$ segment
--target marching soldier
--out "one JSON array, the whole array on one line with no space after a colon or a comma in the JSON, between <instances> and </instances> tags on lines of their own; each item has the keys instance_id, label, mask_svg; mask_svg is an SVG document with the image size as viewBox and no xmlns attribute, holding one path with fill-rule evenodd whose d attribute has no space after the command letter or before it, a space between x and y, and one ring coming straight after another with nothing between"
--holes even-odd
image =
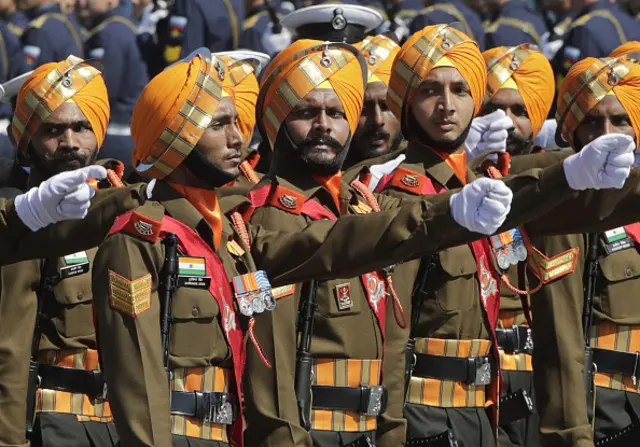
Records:
<instances>
[{"instance_id":1,"label":"marching soldier","mask_svg":"<svg viewBox=\"0 0 640 447\"><path fill-rule=\"evenodd\" d=\"M85 45L87 57L101 61L104 68L103 75L108 89L111 112L111 116L105 140L100 152L100 158L113 158L121 161L129 168L134 144L130 134L130 123L132 111L137 99L148 80L147 68L137 43L137 26L127 18L121 15L118 0L108 5L94 2L80 2L92 26Z\"/></svg>"},{"instance_id":2,"label":"marching soldier","mask_svg":"<svg viewBox=\"0 0 640 447\"><path fill-rule=\"evenodd\" d=\"M388 108L386 99L392 64L399 50L398 44L386 34L368 37L363 41L354 45L361 51L367 62L368 75L363 108L352 143L343 167L345 170L361 161L398 151L403 151L405 147L400 130L400 123Z\"/></svg>"},{"instance_id":3,"label":"marching soldier","mask_svg":"<svg viewBox=\"0 0 640 447\"><path fill-rule=\"evenodd\" d=\"M556 76L556 85L560 86L564 77L574 63L586 57L607 57L617 46L632 40L640 40L640 28L637 21L622 11L616 3L605 0L582 0L573 3L576 13L576 18L572 23L564 41L564 45L553 60L553 65Z\"/></svg>"},{"instance_id":4,"label":"marching soldier","mask_svg":"<svg viewBox=\"0 0 640 447\"><path fill-rule=\"evenodd\" d=\"M483 25L482 20L478 14L461 0L445 1L447 0L434 0L429 2L429 6L420 11L411 24L410 29L411 34L417 32L427 26L444 23L458 22L464 27L463 31L478 43L482 51L485 47L485 31Z\"/></svg>"},{"instance_id":5,"label":"marching soldier","mask_svg":"<svg viewBox=\"0 0 640 447\"><path fill-rule=\"evenodd\" d=\"M541 17L529 9L523 0L493 0L489 3L495 5L493 11L494 18L486 30L486 34L487 48L493 48L499 46L515 46L525 43L529 43L540 46L542 41L541 38L547 31L545 24Z\"/></svg>"},{"instance_id":6,"label":"marching soldier","mask_svg":"<svg viewBox=\"0 0 640 447\"><path fill-rule=\"evenodd\" d=\"M267 54L273 56L291 44L292 38L291 32L282 26L280 22L284 16L292 11L280 3L273 3L268 0L254 0L248 9L247 16L244 20L242 33L239 46L241 48L248 49Z\"/></svg>"},{"instance_id":7,"label":"marching soldier","mask_svg":"<svg viewBox=\"0 0 640 447\"><path fill-rule=\"evenodd\" d=\"M545 284L531 299L534 322L544 330L533 331L535 345L545 347L534 352L535 379L541 423L541 441L546 446L593 446L595 440L600 445L632 445L637 436L637 409L640 404L635 383L638 375L634 365L638 349L636 335L640 321L636 301L631 298L637 288L639 256L637 252L637 224L620 226L626 222L617 221L601 227L604 232L596 234L574 234L544 238L534 237L532 241L542 265L557 267L542 275L529 275L531 282L541 281ZM640 78L640 67L636 62L623 58L587 58L574 65L569 72L560 90L557 115L559 132L575 151L606 138L627 138L634 149L637 145L640 123L637 85ZM616 206L624 215L634 208L631 202L611 203L606 206ZM629 180L625 189L637 190L637 170L633 170L634 181ZM611 198L608 193L603 193L604 203ZM628 431L629 438L619 437ZM579 114L575 104L581 104ZM593 355L585 357L585 351Z\"/></svg>"},{"instance_id":8,"label":"marching soldier","mask_svg":"<svg viewBox=\"0 0 640 447\"><path fill-rule=\"evenodd\" d=\"M17 8L17 0L6 0L0 7L0 15L6 22L8 27L12 34L19 38L22 34L28 23L27 18L23 11Z\"/></svg>"},{"instance_id":9,"label":"marching soldier","mask_svg":"<svg viewBox=\"0 0 640 447\"><path fill-rule=\"evenodd\" d=\"M48 0L37 0L34 7L25 12L30 21L21 37L21 41L26 65L24 71L30 70L47 63L63 60L72 53L82 58L84 53L82 32L79 25L73 17L62 12L59 4Z\"/></svg>"},{"instance_id":10,"label":"marching soldier","mask_svg":"<svg viewBox=\"0 0 640 447\"><path fill-rule=\"evenodd\" d=\"M4 83L17 74L23 72L24 60L19 38L11 31L10 24L0 20L0 52L3 56L0 59L0 82ZM7 129L9 125L12 114L12 108L10 102L6 101L0 105L0 157L5 157L10 159L14 158L15 154L7 133Z\"/></svg>"},{"instance_id":11,"label":"marching soldier","mask_svg":"<svg viewBox=\"0 0 640 447\"><path fill-rule=\"evenodd\" d=\"M26 432L33 446L70 443L89 447L99 439L108 445L116 445L115 429L109 426L111 416L98 366L98 358L92 319L90 269L96 249L15 264L3 267L1 272L2 294L1 303L3 365L1 382L4 388L0 431L3 444L24 445ZM71 55L66 61L42 65L30 75L19 92L11 133L21 160L30 163L29 187L35 186L55 174L87 166L95 162L109 118L109 107L106 88L100 71ZM116 172L122 175L122 164L113 161L104 164L109 167L109 180L116 185L121 184ZM39 100L49 112L36 117L26 98ZM65 96L52 97L51 91L61 87L68 89Z\"/></svg>"}]
</instances>

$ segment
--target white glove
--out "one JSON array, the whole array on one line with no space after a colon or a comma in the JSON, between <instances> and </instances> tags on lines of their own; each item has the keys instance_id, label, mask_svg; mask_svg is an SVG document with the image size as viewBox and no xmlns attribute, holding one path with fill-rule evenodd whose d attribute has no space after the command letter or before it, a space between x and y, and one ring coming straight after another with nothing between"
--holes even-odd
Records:
<instances>
[{"instance_id":1,"label":"white glove","mask_svg":"<svg viewBox=\"0 0 640 447\"><path fill-rule=\"evenodd\" d=\"M544 149L551 150L556 150L561 148L557 144L555 138L557 127L557 123L555 119L548 119L544 121L544 122L542 127L538 133L534 141L534 144Z\"/></svg>"},{"instance_id":2,"label":"white glove","mask_svg":"<svg viewBox=\"0 0 640 447\"><path fill-rule=\"evenodd\" d=\"M513 193L505 183L499 180L480 178L467 185L458 193L451 196L450 203L452 217L457 223L470 231L487 235L494 234L504 222L511 208Z\"/></svg>"},{"instance_id":3,"label":"white glove","mask_svg":"<svg viewBox=\"0 0 640 447\"><path fill-rule=\"evenodd\" d=\"M167 8L161 8L154 11L153 12L154 6L153 4L149 4L144 10L142 18L140 24L138 28L138 34L148 33L154 35L156 32L156 28L157 24L161 19L166 18L169 12Z\"/></svg>"},{"instance_id":4,"label":"white glove","mask_svg":"<svg viewBox=\"0 0 640 447\"><path fill-rule=\"evenodd\" d=\"M491 114L473 119L469 133L465 142L465 149L467 153L467 157L469 161L483 154L493 152L505 152L508 135L508 130L514 126L512 119L507 116L503 110L498 109Z\"/></svg>"},{"instance_id":5,"label":"white glove","mask_svg":"<svg viewBox=\"0 0 640 447\"><path fill-rule=\"evenodd\" d=\"M100 166L91 166L80 169L61 173L48 179L39 186L15 198L15 205L18 216L33 232L48 225L59 221L71 219L81 219L86 216L91 200L95 194L95 190L86 182L91 178L102 180L108 175L106 169Z\"/></svg>"},{"instance_id":6,"label":"white glove","mask_svg":"<svg viewBox=\"0 0 640 447\"><path fill-rule=\"evenodd\" d=\"M608 134L599 137L584 147L580 152L565 159L563 163L565 175L569 186L575 190L614 188L618 189L622 188L629 174L635 159L634 153L636 146L633 138L622 134Z\"/></svg>"},{"instance_id":7,"label":"white glove","mask_svg":"<svg viewBox=\"0 0 640 447\"><path fill-rule=\"evenodd\" d=\"M292 35L290 31L282 26L280 34L273 34L273 24L269 23L267 28L264 32L261 41L263 48L267 54L272 56L288 47L292 42Z\"/></svg>"}]
</instances>

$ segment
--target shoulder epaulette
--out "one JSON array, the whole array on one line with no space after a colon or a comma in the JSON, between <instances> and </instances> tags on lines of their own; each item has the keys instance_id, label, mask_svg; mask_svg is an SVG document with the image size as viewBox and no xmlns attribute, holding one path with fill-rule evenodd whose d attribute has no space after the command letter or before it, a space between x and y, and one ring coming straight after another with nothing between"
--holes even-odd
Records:
<instances>
[{"instance_id":1,"label":"shoulder epaulette","mask_svg":"<svg viewBox=\"0 0 640 447\"><path fill-rule=\"evenodd\" d=\"M521 30L531 37L535 42L535 43L540 44L541 38L539 34L535 28L531 23L518 19L507 17L500 17L492 24L491 24L487 30L488 33L494 33L500 25L510 26Z\"/></svg>"},{"instance_id":2,"label":"shoulder epaulette","mask_svg":"<svg viewBox=\"0 0 640 447\"><path fill-rule=\"evenodd\" d=\"M52 13L46 13L28 22L27 27L29 28L33 28L37 29L41 28L48 19L52 17Z\"/></svg>"},{"instance_id":3,"label":"shoulder epaulette","mask_svg":"<svg viewBox=\"0 0 640 447\"><path fill-rule=\"evenodd\" d=\"M306 199L304 195L275 184L271 184L256 188L249 193L249 198L255 208L257 208L268 205L275 207L292 214L298 215L302 214L302 209Z\"/></svg>"},{"instance_id":4,"label":"shoulder epaulette","mask_svg":"<svg viewBox=\"0 0 640 447\"><path fill-rule=\"evenodd\" d=\"M112 16L105 20L95 27L89 31L86 31L85 38L87 39L104 30L109 24L114 23L120 23L128 27L133 33L137 33L137 27L128 19L124 17L120 16Z\"/></svg>"},{"instance_id":5,"label":"shoulder epaulette","mask_svg":"<svg viewBox=\"0 0 640 447\"><path fill-rule=\"evenodd\" d=\"M411 193L417 195L422 195L424 188L424 186L430 182L429 178L425 176L399 166L394 172L388 186L397 188Z\"/></svg>"},{"instance_id":6,"label":"shoulder epaulette","mask_svg":"<svg viewBox=\"0 0 640 447\"><path fill-rule=\"evenodd\" d=\"M574 21L568 29L569 32L575 28L586 25L592 18L597 17L603 18L609 21L616 29L620 43L623 44L627 42L627 38L622 26L616 18L610 11L606 10L596 10L580 17Z\"/></svg>"},{"instance_id":7,"label":"shoulder epaulette","mask_svg":"<svg viewBox=\"0 0 640 447\"><path fill-rule=\"evenodd\" d=\"M454 5L442 4L438 4L427 7L420 11L420 14L426 14L432 12L439 11L443 12L452 16L464 26L466 31L466 34L474 40L476 40L472 30L467 21L465 17Z\"/></svg>"},{"instance_id":8,"label":"shoulder epaulette","mask_svg":"<svg viewBox=\"0 0 640 447\"><path fill-rule=\"evenodd\" d=\"M12 23L7 23L7 27L12 34L18 37L20 37L24 31L24 28L22 28Z\"/></svg>"},{"instance_id":9,"label":"shoulder epaulette","mask_svg":"<svg viewBox=\"0 0 640 447\"><path fill-rule=\"evenodd\" d=\"M164 215L164 208L158 202L147 202L142 206L131 212L128 220L120 232L154 243L159 239L162 226L162 219Z\"/></svg>"},{"instance_id":10,"label":"shoulder epaulette","mask_svg":"<svg viewBox=\"0 0 640 447\"><path fill-rule=\"evenodd\" d=\"M261 17L265 16L268 13L265 11L261 11L247 18L243 21L243 28L246 30L253 27Z\"/></svg>"},{"instance_id":11,"label":"shoulder epaulette","mask_svg":"<svg viewBox=\"0 0 640 447\"><path fill-rule=\"evenodd\" d=\"M33 20L28 24L28 28L34 28L38 29L42 27L48 19L52 18L61 21L65 26L71 35L78 49L82 50L83 46L81 36L70 21L68 17L63 14L54 12L52 13L46 13L39 17Z\"/></svg>"}]
</instances>

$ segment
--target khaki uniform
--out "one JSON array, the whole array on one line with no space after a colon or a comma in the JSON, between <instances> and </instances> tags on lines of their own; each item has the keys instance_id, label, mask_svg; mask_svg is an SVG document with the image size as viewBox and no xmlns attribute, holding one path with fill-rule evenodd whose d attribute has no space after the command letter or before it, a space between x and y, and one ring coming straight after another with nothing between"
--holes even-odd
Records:
<instances>
[{"instance_id":1,"label":"khaki uniform","mask_svg":"<svg viewBox=\"0 0 640 447\"><path fill-rule=\"evenodd\" d=\"M147 224L143 233L119 232L107 238L95 257L93 286L102 364L109 391L109 397L120 440L127 446L171 446L170 432L181 445L196 438L225 444L229 438L226 427L199 419L173 415L168 418L169 390L161 353L159 278L164 262L164 248L157 236L158 224L166 214L192 228L205 244L213 245L211 229L192 205L164 182L156 182L153 191L153 199L137 210L132 218ZM380 213L363 218L353 217L336 222L321 221L298 232L272 232L259 225L250 225L245 236L231 226L229 214L250 204L244 197L227 197L220 200L223 213L222 242L217 254L222 262L228 280L238 275L264 269L275 287L299 282L314 277L321 279L337 276L351 277L401 260L414 258L445 245L469 240L475 236L455 224L450 214L447 195L388 212ZM225 333L237 321L246 330L247 321L235 319L233 308L221 309L208 290L181 287L176 292L171 310L172 324L170 349L171 390L237 393L231 377L233 360ZM287 394L292 382L269 381L268 377L287 368L280 363L280 355L274 352L272 313L257 315L254 334L274 368L259 377L253 376L245 378L251 387L254 380L267 380L265 394L274 389ZM256 428L263 433L278 430L290 439L278 445L295 445L298 439L283 417ZM281 323L292 329L295 321L295 313ZM371 239L357 240L353 235L368 232ZM376 256L372 256L371 240L377 240ZM258 397L248 395L246 406L261 405L248 401ZM378 352L364 354L370 358L379 357ZM271 400L269 405L278 404L279 400ZM247 361L256 357L251 351Z\"/></svg>"}]
</instances>

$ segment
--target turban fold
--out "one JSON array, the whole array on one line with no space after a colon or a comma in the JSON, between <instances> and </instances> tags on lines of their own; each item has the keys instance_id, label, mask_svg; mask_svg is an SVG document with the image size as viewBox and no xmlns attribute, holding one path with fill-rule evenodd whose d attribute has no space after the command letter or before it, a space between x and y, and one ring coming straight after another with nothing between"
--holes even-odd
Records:
<instances>
[{"instance_id":1,"label":"turban fold","mask_svg":"<svg viewBox=\"0 0 640 447\"><path fill-rule=\"evenodd\" d=\"M238 128L243 137L244 144L249 144L252 136L256 121L255 114L259 90L259 85L255 73L254 67L248 61L238 61L228 56L218 56L226 63L232 86L235 105L238 115Z\"/></svg>"},{"instance_id":2,"label":"turban fold","mask_svg":"<svg viewBox=\"0 0 640 447\"><path fill-rule=\"evenodd\" d=\"M590 110L611 93L615 95L630 117L631 124L636 134L636 145L640 138L640 64L625 57L619 58L587 58L574 64L567 75L559 91L556 119L558 123L558 133L574 148L574 134Z\"/></svg>"},{"instance_id":3,"label":"turban fold","mask_svg":"<svg viewBox=\"0 0 640 447\"><path fill-rule=\"evenodd\" d=\"M298 102L316 88L328 88L334 90L343 105L352 135L354 133L358 123L363 105L366 76L366 61L356 48L348 44L323 42L312 40L298 40L275 57L266 69L262 79L256 114L260 131L273 147L278 133L282 124Z\"/></svg>"},{"instance_id":4,"label":"turban fold","mask_svg":"<svg viewBox=\"0 0 640 447\"><path fill-rule=\"evenodd\" d=\"M458 70L469 86L474 103L476 115L480 110L483 102L486 89L487 77L486 65L478 46L472 39L460 31L448 25L436 25L426 27L412 35L402 46L394 62L387 97L387 102L391 110L397 118L401 120L403 133L409 135L405 118L411 102L420 85L435 66L452 66Z\"/></svg>"},{"instance_id":5,"label":"turban fold","mask_svg":"<svg viewBox=\"0 0 640 447\"><path fill-rule=\"evenodd\" d=\"M14 115L12 120L11 131L16 142L18 151L26 152L29 144L43 122L47 120L52 113L66 102L73 102L78 106L91 125L99 146L103 143L110 116L110 109L107 90L101 71L94 66L77 57L71 55L64 61L45 64L37 68L26 80L19 91Z\"/></svg>"},{"instance_id":6,"label":"turban fold","mask_svg":"<svg viewBox=\"0 0 640 447\"><path fill-rule=\"evenodd\" d=\"M368 74L368 83L382 82L388 86L390 80L393 63L400 49L399 45L390 38L382 34L375 36L367 37L361 42L354 45L364 56L367 62Z\"/></svg>"},{"instance_id":7,"label":"turban fold","mask_svg":"<svg viewBox=\"0 0 640 447\"><path fill-rule=\"evenodd\" d=\"M501 88L517 88L524 101L533 129L533 139L537 135L549 113L554 101L555 85L553 70L544 54L525 45L517 47L499 47L488 50L483 53L488 69L487 91L484 102L488 102ZM509 82L513 80L513 85Z\"/></svg>"},{"instance_id":8,"label":"turban fold","mask_svg":"<svg viewBox=\"0 0 640 447\"><path fill-rule=\"evenodd\" d=\"M609 57L618 57L627 55L633 53L640 53L640 41L630 41L621 45L612 51Z\"/></svg>"},{"instance_id":9,"label":"turban fold","mask_svg":"<svg viewBox=\"0 0 640 447\"><path fill-rule=\"evenodd\" d=\"M133 166L144 175L162 179L168 175L181 164L194 148L210 124L222 98L234 94L231 78L228 74L225 62L209 53L199 52L190 60L182 61L170 66L151 80L142 93L135 106L132 117L131 128L135 146L132 156Z\"/></svg>"}]
</instances>

